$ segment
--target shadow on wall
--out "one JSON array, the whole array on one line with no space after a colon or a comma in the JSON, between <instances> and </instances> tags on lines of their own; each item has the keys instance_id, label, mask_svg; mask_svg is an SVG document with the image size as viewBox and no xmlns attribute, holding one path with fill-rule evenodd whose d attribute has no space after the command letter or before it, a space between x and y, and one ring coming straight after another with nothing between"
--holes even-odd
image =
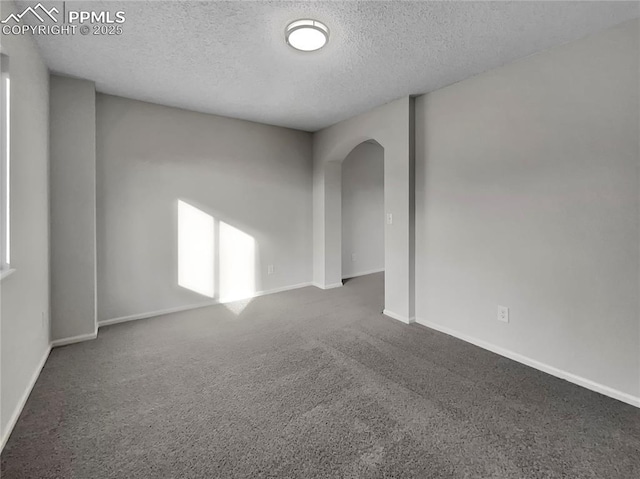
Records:
<instances>
[{"instance_id":1,"label":"shadow on wall","mask_svg":"<svg viewBox=\"0 0 640 479\"><path fill-rule=\"evenodd\" d=\"M179 198L178 203L177 229L178 235L178 286L223 303L235 301L252 297L256 292L256 241L252 236L225 222L218 219L183 200ZM234 313L239 314L249 302L229 306Z\"/></svg>"}]
</instances>

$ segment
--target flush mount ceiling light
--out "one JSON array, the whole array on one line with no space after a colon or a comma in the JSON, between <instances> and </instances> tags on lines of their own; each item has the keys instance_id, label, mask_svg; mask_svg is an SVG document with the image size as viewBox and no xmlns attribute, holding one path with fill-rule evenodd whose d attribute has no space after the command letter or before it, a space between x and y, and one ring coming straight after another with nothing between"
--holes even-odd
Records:
<instances>
[{"instance_id":1,"label":"flush mount ceiling light","mask_svg":"<svg viewBox=\"0 0 640 479\"><path fill-rule=\"evenodd\" d=\"M298 50L305 51L314 51L320 49L328 42L329 36L329 31L328 27L319 21L308 19L294 21L286 27L285 34L286 42L292 47Z\"/></svg>"}]
</instances>

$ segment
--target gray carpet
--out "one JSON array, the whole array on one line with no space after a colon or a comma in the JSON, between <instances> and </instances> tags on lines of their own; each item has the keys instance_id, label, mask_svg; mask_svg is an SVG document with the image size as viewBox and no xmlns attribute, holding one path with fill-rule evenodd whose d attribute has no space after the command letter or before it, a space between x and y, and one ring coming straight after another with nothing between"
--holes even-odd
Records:
<instances>
[{"instance_id":1,"label":"gray carpet","mask_svg":"<svg viewBox=\"0 0 640 479\"><path fill-rule=\"evenodd\" d=\"M257 298L247 304L224 305L102 328L97 340L53 350L2 456L2 478L383 478L571 478L628 479L640 477L640 410L573 385L419 325L408 326L381 316L383 277L379 274L350 280L343 288L327 291L309 288Z\"/></svg>"}]
</instances>

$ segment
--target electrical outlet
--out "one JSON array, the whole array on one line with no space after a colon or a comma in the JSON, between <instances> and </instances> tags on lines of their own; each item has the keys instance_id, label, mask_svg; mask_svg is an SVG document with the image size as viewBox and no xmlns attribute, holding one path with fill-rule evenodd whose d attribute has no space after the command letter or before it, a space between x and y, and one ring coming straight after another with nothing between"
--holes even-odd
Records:
<instances>
[{"instance_id":1,"label":"electrical outlet","mask_svg":"<svg viewBox=\"0 0 640 479\"><path fill-rule=\"evenodd\" d=\"M355 262L356 260L356 254L354 253L352 253L351 258L352 262Z\"/></svg>"},{"instance_id":2,"label":"electrical outlet","mask_svg":"<svg viewBox=\"0 0 640 479\"><path fill-rule=\"evenodd\" d=\"M497 319L502 322L509 323L509 308L507 307L498 305L498 312Z\"/></svg>"},{"instance_id":3,"label":"electrical outlet","mask_svg":"<svg viewBox=\"0 0 640 479\"><path fill-rule=\"evenodd\" d=\"M391 225L392 223L393 225L393 217L392 213L387 213L387 224Z\"/></svg>"},{"instance_id":4,"label":"electrical outlet","mask_svg":"<svg viewBox=\"0 0 640 479\"><path fill-rule=\"evenodd\" d=\"M274 265L268 265L268 269L267 273L270 275L274 274L275 268L274 270Z\"/></svg>"}]
</instances>

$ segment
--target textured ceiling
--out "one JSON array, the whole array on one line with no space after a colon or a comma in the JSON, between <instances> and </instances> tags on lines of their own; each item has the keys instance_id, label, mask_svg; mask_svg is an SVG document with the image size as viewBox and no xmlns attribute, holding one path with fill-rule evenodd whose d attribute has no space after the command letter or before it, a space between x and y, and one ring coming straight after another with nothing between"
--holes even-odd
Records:
<instances>
[{"instance_id":1,"label":"textured ceiling","mask_svg":"<svg viewBox=\"0 0 640 479\"><path fill-rule=\"evenodd\" d=\"M36 36L50 70L95 81L98 91L173 106L276 125L314 131L405 95L425 93L542 50L582 37L640 15L639 2L509 2L345 1L327 2L233 1L229 2L155 1L111 2L67 2L67 9L126 11L122 36ZM325 22L332 32L328 46L316 53L296 52L284 43L283 30L290 21L308 16ZM17 2L20 8L37 2ZM59 6L62 2L42 2Z\"/></svg>"}]
</instances>

